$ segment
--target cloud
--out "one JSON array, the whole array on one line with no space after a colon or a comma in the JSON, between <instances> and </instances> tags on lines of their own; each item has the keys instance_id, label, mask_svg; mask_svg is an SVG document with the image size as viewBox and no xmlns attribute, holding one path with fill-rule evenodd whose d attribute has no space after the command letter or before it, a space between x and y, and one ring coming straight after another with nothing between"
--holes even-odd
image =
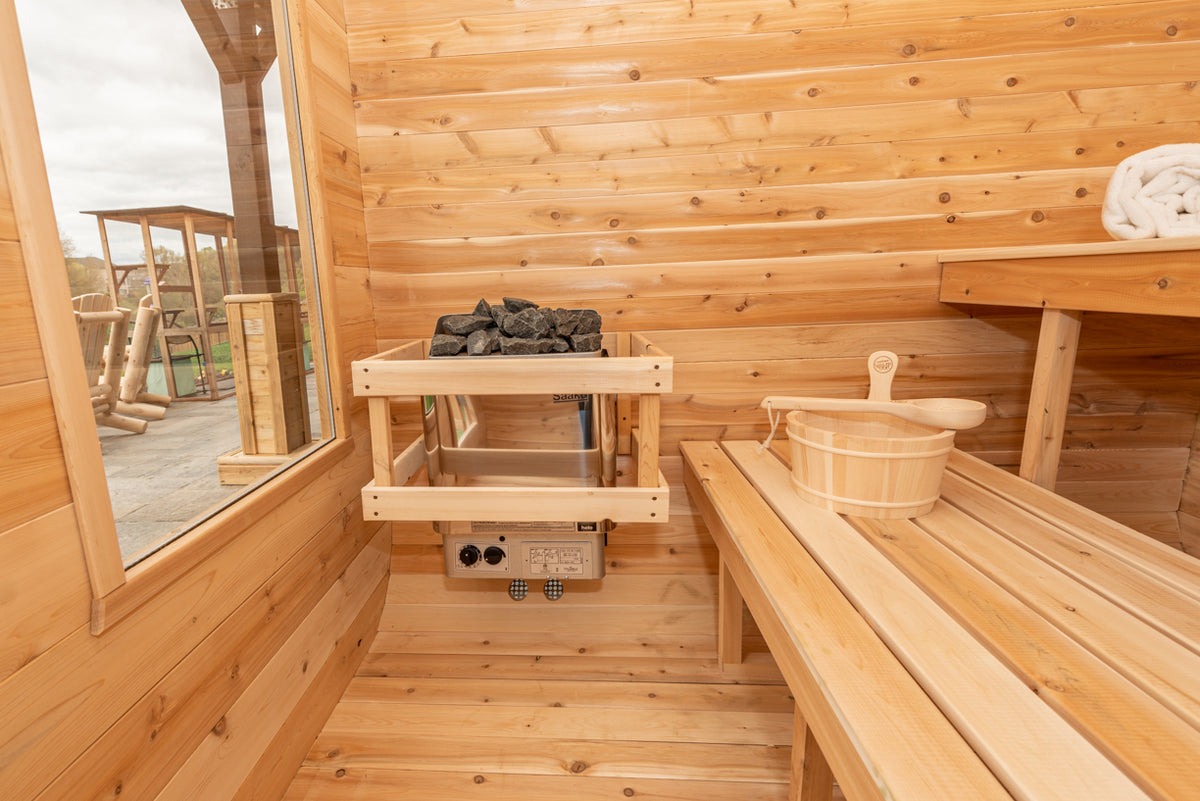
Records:
<instances>
[{"instance_id":1,"label":"cloud","mask_svg":"<svg viewBox=\"0 0 1200 801\"><path fill-rule=\"evenodd\" d=\"M218 75L182 4L168 0L127 0L118 4L81 0L15 0L59 229L73 240L79 255L101 255L96 218L79 212L89 210L185 205L227 213L232 211ZM279 224L295 226L295 211L277 63L264 85L275 210ZM143 244L137 226L114 223L107 228L116 261L139 261ZM155 243L179 249L178 234L156 234Z\"/></svg>"}]
</instances>

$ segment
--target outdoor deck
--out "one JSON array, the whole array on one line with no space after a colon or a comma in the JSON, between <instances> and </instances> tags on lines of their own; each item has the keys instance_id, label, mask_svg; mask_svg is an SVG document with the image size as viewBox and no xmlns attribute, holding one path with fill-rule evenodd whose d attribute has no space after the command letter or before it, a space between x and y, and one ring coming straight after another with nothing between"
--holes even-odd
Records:
<instances>
[{"instance_id":1,"label":"outdoor deck","mask_svg":"<svg viewBox=\"0 0 1200 801\"><path fill-rule=\"evenodd\" d=\"M123 557L127 565L168 538L181 527L241 492L243 487L223 486L218 481L217 457L241 447L236 396L232 395L216 401L176 402L169 407L163 420L152 421L145 434L136 434L101 426L99 433L107 480ZM320 431L313 376L309 374L309 391L313 433Z\"/></svg>"}]
</instances>

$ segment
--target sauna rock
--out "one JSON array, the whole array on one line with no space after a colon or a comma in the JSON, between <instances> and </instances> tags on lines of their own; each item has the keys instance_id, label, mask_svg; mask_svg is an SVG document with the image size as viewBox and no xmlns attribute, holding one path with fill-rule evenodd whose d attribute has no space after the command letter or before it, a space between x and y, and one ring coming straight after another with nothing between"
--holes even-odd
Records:
<instances>
[{"instance_id":1,"label":"sauna rock","mask_svg":"<svg viewBox=\"0 0 1200 801\"><path fill-rule=\"evenodd\" d=\"M500 304L492 304L481 298L471 312L446 315L439 319L430 347L430 357L456 356L464 353L468 356L485 356L496 353L504 355L531 355L552 353L593 352L600 350L602 344L601 315L593 309L571 309L544 307L526 299L505 297Z\"/></svg>"}]
</instances>

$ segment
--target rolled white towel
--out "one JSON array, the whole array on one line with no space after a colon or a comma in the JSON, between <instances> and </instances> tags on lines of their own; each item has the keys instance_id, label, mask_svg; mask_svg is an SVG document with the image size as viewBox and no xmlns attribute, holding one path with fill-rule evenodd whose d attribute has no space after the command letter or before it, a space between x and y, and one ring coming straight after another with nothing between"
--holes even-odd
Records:
<instances>
[{"instance_id":1,"label":"rolled white towel","mask_svg":"<svg viewBox=\"0 0 1200 801\"><path fill-rule=\"evenodd\" d=\"M1200 144L1184 143L1159 146L1133 155L1119 163L1109 181L1102 209L1102 224L1115 239L1141 239L1159 237L1200 236Z\"/></svg>"}]
</instances>

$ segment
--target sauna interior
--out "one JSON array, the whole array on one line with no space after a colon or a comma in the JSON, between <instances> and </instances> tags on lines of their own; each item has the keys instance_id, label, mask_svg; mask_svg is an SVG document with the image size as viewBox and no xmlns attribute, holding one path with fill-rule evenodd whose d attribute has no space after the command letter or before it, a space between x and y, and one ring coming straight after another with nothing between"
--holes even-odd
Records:
<instances>
[{"instance_id":1,"label":"sauna interior","mask_svg":"<svg viewBox=\"0 0 1200 801\"><path fill-rule=\"evenodd\" d=\"M240 0L272 11L286 99L299 122L290 132L305 264L317 280L329 395L320 410L332 434L299 463L262 483L152 557L127 568L118 554L94 418L89 409L55 219L13 0L0 0L0 269L5 341L0 358L0 797L33 800L665 799L918 798L842 780L843 755L827 718L804 719L772 626L758 614L718 603L745 576L727 571L680 444L767 439L764 396L867 397L867 354L896 353L895 398L954 397L983 402L987 421L957 434L956 448L1117 525L1182 574L1200 547L1200 325L1200 240L1155 240L1128 256L1102 225L1101 208L1113 170L1133 153L1200 139L1200 7L1192 0L895 0L883 3L848 0ZM607 535L603 578L573 581L553 600L535 580L519 602L495 579L447 578L435 520L387 520L364 510L363 488L381 474L373 449L399 454L423 432L418 402L376 407L355 388L354 364L431 335L440 317L471 310L481 297L598 310L608 342L648 342L674 364L671 390L655 397L658 467L670 493L667 520L617 523ZM1052 316L1042 293L1084 291L1090 255L1124 275L1151 276L1148 290ZM1032 396L1066 409L1048 448L1026 440ZM620 474L632 473L643 395L621 399ZM1200 792L1140 783L1144 798L1195 800ZM1196 743L1196 683L1180 688L1191 723L1178 742ZM991 292L950 286L951 263ZM1195 618L1176 638L1196 648ZM1025 470L1031 448L1049 463ZM1154 292L1181 303L1163 312ZM1026 254L1028 271L1004 272ZM845 645L828 630L825 650Z\"/></svg>"}]
</instances>

